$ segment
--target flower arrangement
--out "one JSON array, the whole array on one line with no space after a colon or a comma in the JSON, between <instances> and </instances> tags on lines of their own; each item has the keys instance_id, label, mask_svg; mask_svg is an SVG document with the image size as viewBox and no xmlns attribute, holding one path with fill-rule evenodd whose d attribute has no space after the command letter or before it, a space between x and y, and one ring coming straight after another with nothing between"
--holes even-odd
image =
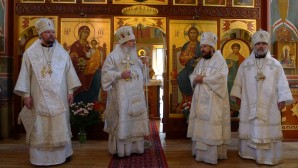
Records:
<instances>
[{"instance_id":1,"label":"flower arrangement","mask_svg":"<svg viewBox=\"0 0 298 168\"><path fill-rule=\"evenodd\" d=\"M184 116L187 120L188 121L189 116L190 112L191 102L185 102L182 106L182 112L184 115Z\"/></svg>"},{"instance_id":2,"label":"flower arrangement","mask_svg":"<svg viewBox=\"0 0 298 168\"><path fill-rule=\"evenodd\" d=\"M71 125L75 126L79 131L85 131L86 128L99 123L100 121L99 112L95 111L94 108L94 103L90 103L78 102L79 103L74 103L70 105L70 119Z\"/></svg>"}]
</instances>

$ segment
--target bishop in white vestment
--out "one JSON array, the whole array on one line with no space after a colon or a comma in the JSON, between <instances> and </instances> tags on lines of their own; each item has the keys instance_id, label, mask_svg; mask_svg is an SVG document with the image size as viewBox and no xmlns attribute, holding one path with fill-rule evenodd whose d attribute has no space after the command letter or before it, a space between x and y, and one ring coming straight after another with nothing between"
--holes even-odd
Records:
<instances>
[{"instance_id":1,"label":"bishop in white vestment","mask_svg":"<svg viewBox=\"0 0 298 168\"><path fill-rule=\"evenodd\" d=\"M119 39L119 43L106 59L102 68L102 84L103 90L107 91L108 95L105 113L105 125L104 129L109 135L109 151L110 153L120 157L128 156L133 153L137 153L140 154L144 152L144 136L149 135L148 124L148 116L143 87L144 83L144 78L146 73L143 74L142 70L145 65L142 62L138 57L135 46L135 37L133 34L132 28L128 26L124 26L117 30L116 35Z\"/></svg>"},{"instance_id":2,"label":"bishop in white vestment","mask_svg":"<svg viewBox=\"0 0 298 168\"><path fill-rule=\"evenodd\" d=\"M291 103L293 99L290 91L288 82L281 65L277 60L272 57L268 49L268 44L270 44L270 36L268 32L261 30L252 35L252 40L254 49L250 56L240 65L231 93L232 98L236 98L236 101L240 106L239 140L239 155L244 158L256 160L257 163L262 164L275 165L282 162L282 139L283 139L281 123L281 109L283 109L287 103Z\"/></svg>"},{"instance_id":3,"label":"bishop in white vestment","mask_svg":"<svg viewBox=\"0 0 298 168\"><path fill-rule=\"evenodd\" d=\"M33 165L46 166L64 163L73 153L71 142L71 132L69 118L69 104L72 103L73 97L72 95L73 91L81 85L72 63L68 54L60 44L55 39L55 29L52 21L46 18L42 18L36 22L35 27L40 36L40 39L33 43L24 53L21 69L14 91L18 95L22 96L24 99L24 107L19 116L19 118L23 124L26 130L26 140L29 145L30 155L30 160Z\"/></svg>"},{"instance_id":4,"label":"bishop in white vestment","mask_svg":"<svg viewBox=\"0 0 298 168\"><path fill-rule=\"evenodd\" d=\"M228 68L225 60L219 50L214 52L214 47L217 42L217 38L216 35L210 32L204 32L201 37L201 49L203 57L196 66L193 72L190 76L190 79L194 92L191 105L187 135L187 137L191 138L193 142L192 153L197 161L201 161L212 164L217 164L219 159L227 159L227 147L231 136L230 123L230 117L229 100L227 84Z\"/></svg>"}]
</instances>

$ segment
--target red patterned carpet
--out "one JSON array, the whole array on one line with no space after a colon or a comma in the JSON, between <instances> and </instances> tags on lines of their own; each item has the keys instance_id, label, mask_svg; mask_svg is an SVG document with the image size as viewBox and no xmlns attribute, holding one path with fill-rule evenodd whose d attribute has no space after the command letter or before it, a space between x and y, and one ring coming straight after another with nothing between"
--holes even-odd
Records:
<instances>
[{"instance_id":1,"label":"red patterned carpet","mask_svg":"<svg viewBox=\"0 0 298 168\"><path fill-rule=\"evenodd\" d=\"M150 134L146 139L151 143L151 147L145 149L145 150L144 154L140 155L138 155L134 154L128 157L125 157L120 159L112 158L109 165L109 168L168 168L167 162L161 145L158 130L156 125L154 121L150 121Z\"/></svg>"}]
</instances>

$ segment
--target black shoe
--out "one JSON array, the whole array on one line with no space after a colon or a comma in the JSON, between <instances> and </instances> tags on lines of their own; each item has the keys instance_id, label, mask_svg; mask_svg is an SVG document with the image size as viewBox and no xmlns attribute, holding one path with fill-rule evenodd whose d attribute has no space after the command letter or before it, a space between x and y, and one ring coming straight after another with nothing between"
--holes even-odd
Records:
<instances>
[{"instance_id":1,"label":"black shoe","mask_svg":"<svg viewBox=\"0 0 298 168\"><path fill-rule=\"evenodd\" d=\"M133 153L132 155L138 156L138 157L143 155L143 153Z\"/></svg>"},{"instance_id":2,"label":"black shoe","mask_svg":"<svg viewBox=\"0 0 298 168\"><path fill-rule=\"evenodd\" d=\"M122 159L124 157L119 157L118 154L113 154L113 158L116 159Z\"/></svg>"},{"instance_id":3,"label":"black shoe","mask_svg":"<svg viewBox=\"0 0 298 168\"><path fill-rule=\"evenodd\" d=\"M64 163L67 163L71 161L71 156L67 157Z\"/></svg>"}]
</instances>

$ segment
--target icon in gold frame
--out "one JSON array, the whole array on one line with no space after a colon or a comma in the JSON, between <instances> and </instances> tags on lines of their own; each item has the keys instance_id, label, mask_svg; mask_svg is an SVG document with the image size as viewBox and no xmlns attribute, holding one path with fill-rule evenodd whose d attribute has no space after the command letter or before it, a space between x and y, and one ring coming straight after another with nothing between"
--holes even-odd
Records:
<instances>
[{"instance_id":1,"label":"icon in gold frame","mask_svg":"<svg viewBox=\"0 0 298 168\"><path fill-rule=\"evenodd\" d=\"M192 6L197 6L198 4L198 0L173 0L173 5L177 5Z\"/></svg>"},{"instance_id":2,"label":"icon in gold frame","mask_svg":"<svg viewBox=\"0 0 298 168\"><path fill-rule=\"evenodd\" d=\"M232 6L235 7L254 7L254 0L232 0Z\"/></svg>"},{"instance_id":3,"label":"icon in gold frame","mask_svg":"<svg viewBox=\"0 0 298 168\"><path fill-rule=\"evenodd\" d=\"M226 0L203 0L203 6L226 6Z\"/></svg>"},{"instance_id":4,"label":"icon in gold frame","mask_svg":"<svg viewBox=\"0 0 298 168\"><path fill-rule=\"evenodd\" d=\"M21 0L21 3L45 3L45 0Z\"/></svg>"},{"instance_id":5,"label":"icon in gold frame","mask_svg":"<svg viewBox=\"0 0 298 168\"><path fill-rule=\"evenodd\" d=\"M76 3L76 0L51 0L51 3Z\"/></svg>"},{"instance_id":6,"label":"icon in gold frame","mask_svg":"<svg viewBox=\"0 0 298 168\"><path fill-rule=\"evenodd\" d=\"M82 3L85 4L107 4L107 0L82 0Z\"/></svg>"}]
</instances>

